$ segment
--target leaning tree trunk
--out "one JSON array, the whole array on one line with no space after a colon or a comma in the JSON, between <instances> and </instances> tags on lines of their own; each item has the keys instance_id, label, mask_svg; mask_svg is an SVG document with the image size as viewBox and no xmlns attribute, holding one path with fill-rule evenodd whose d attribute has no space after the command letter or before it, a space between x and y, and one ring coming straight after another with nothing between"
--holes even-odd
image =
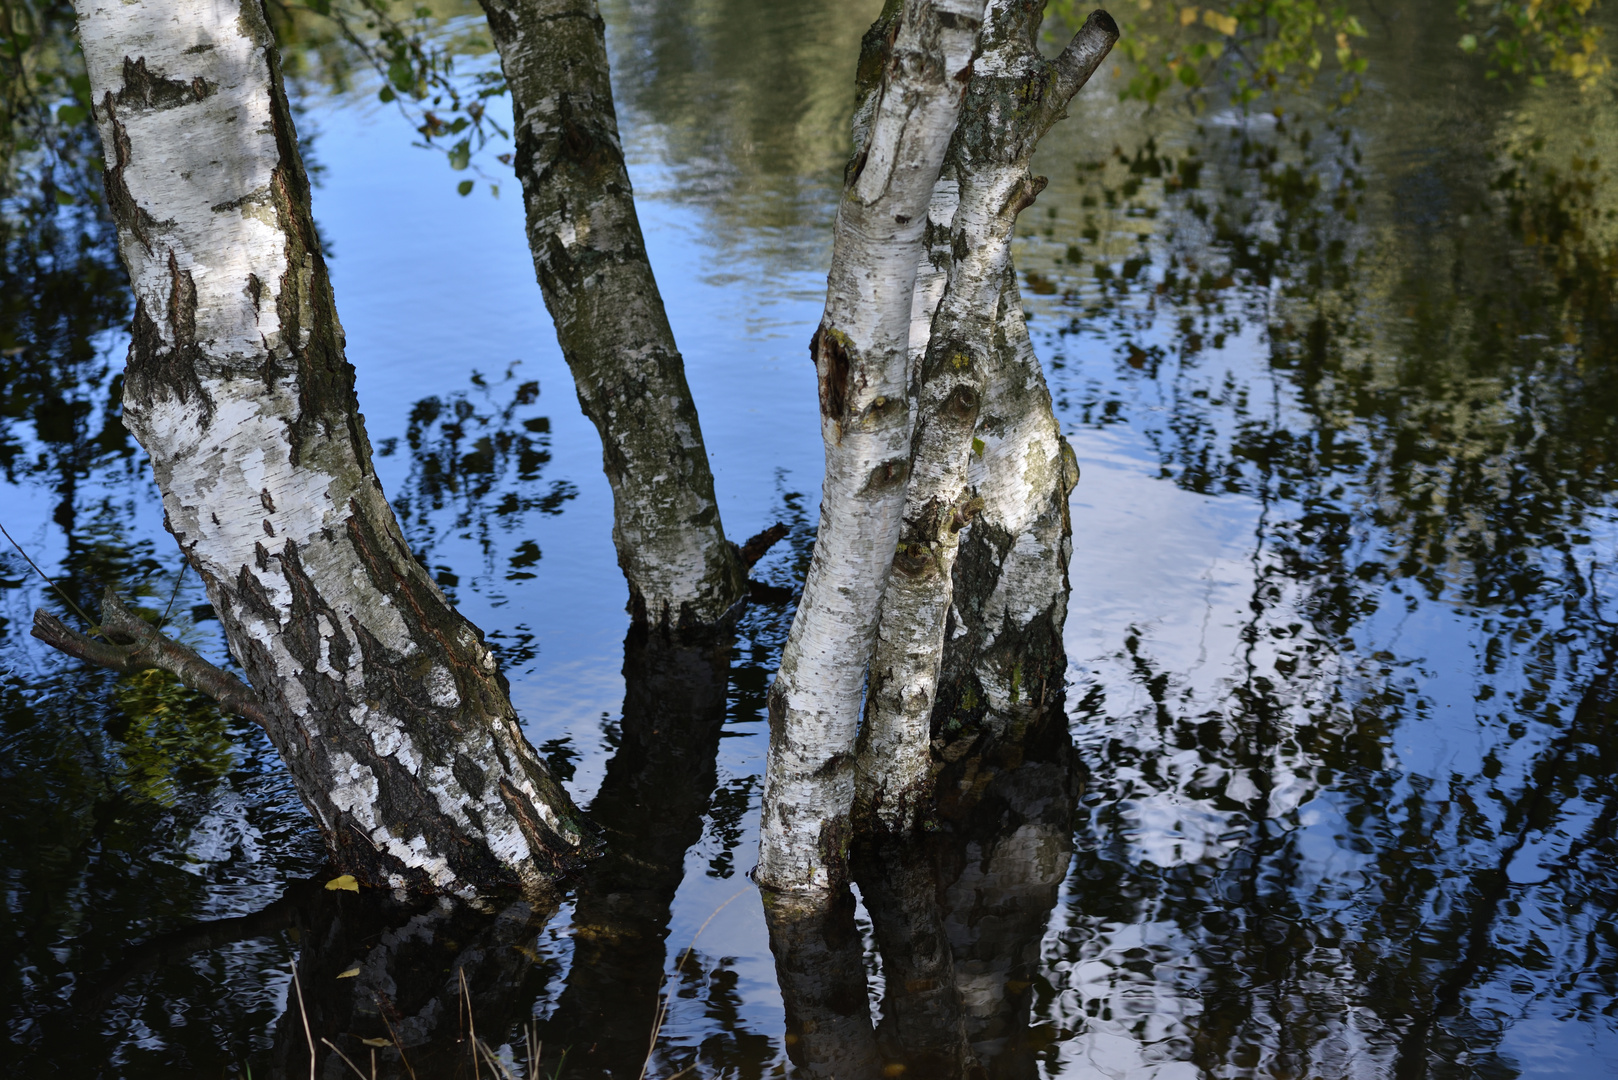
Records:
<instances>
[{"instance_id":1,"label":"leaning tree trunk","mask_svg":"<svg viewBox=\"0 0 1618 1080\"><path fill-rule=\"evenodd\" d=\"M870 88L856 115L855 151L837 213L826 308L810 348L817 366L826 466L819 531L801 599L770 695L771 736L761 823L760 885L777 890L821 890L837 887L846 877L847 818L854 794L854 744L879 605L899 531L910 453L909 330L930 200L957 118L982 24L983 4L971 0L893 0L866 38L861 73Z\"/></svg>"},{"instance_id":2,"label":"leaning tree trunk","mask_svg":"<svg viewBox=\"0 0 1618 1080\"><path fill-rule=\"evenodd\" d=\"M605 470L614 494L614 537L636 621L673 629L713 626L745 597L745 574L734 546L724 536L696 409L646 251L620 142L610 83L603 23L594 0L482 0L513 98L517 171L524 190L528 237L536 271L583 409L602 437Z\"/></svg>"},{"instance_id":3,"label":"leaning tree trunk","mask_svg":"<svg viewBox=\"0 0 1618 1080\"><path fill-rule=\"evenodd\" d=\"M256 0L78 0L79 26L106 155L106 192L137 302L125 387L124 418L152 459L169 527L208 589L232 650L256 690L256 716L276 745L338 864L368 883L465 894L500 883L544 886L581 841L576 813L523 736L494 657L476 628L455 611L409 552L377 481L310 208L310 198L269 28ZM163 666L205 691L234 681L143 629L107 627L111 645L78 636L46 617L38 623L42 635L69 650L115 667Z\"/></svg>"},{"instance_id":4,"label":"leaning tree trunk","mask_svg":"<svg viewBox=\"0 0 1618 1080\"><path fill-rule=\"evenodd\" d=\"M1027 168L1034 148L1109 52L1119 34L1107 12L1094 12L1056 61L1044 61L1036 46L1045 0L990 0L983 46L950 151L949 165L957 202L950 229L948 282L932 322L924 359L903 527L883 601L858 762L858 799L864 823L897 833L913 828L929 801L933 716L951 609L960 532L981 512L984 520L971 526L975 549L990 565L970 568L995 584L987 596L970 589L961 597L975 617L952 628L982 650L984 636L1003 636L1011 667L980 686L985 705L1002 714L1025 698L1043 697L1052 678L1050 648L1043 638L1030 652L1027 623L1060 640L1069 547L1065 500L1075 478L1026 334L1011 255L1014 223L1047 182Z\"/></svg>"}]
</instances>

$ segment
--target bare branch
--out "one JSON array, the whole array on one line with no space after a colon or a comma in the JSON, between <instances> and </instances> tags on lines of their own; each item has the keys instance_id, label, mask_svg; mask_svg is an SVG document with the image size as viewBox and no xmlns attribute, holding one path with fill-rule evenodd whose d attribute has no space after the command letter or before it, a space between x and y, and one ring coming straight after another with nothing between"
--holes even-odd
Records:
<instances>
[{"instance_id":1,"label":"bare branch","mask_svg":"<svg viewBox=\"0 0 1618 1080\"><path fill-rule=\"evenodd\" d=\"M1045 97L1037 130L1042 134L1064 116L1067 105L1073 97L1090 79L1120 37L1120 31L1114 19L1104 9L1095 9L1061 54L1052 62L1055 78Z\"/></svg>"},{"instance_id":2,"label":"bare branch","mask_svg":"<svg viewBox=\"0 0 1618 1080\"><path fill-rule=\"evenodd\" d=\"M107 640L103 643L71 629L42 608L35 613L32 635L62 652L95 665L128 674L150 669L166 670L186 686L215 700L223 709L242 715L268 729L269 721L266 708L251 688L242 679L208 662L192 650L171 639L130 611L109 587L103 595L103 621L99 631Z\"/></svg>"}]
</instances>

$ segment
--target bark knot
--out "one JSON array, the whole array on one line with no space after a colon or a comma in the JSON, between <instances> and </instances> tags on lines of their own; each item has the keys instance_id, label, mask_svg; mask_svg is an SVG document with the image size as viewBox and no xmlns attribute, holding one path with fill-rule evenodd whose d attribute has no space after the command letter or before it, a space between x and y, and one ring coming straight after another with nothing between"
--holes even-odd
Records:
<instances>
[{"instance_id":1,"label":"bark knot","mask_svg":"<svg viewBox=\"0 0 1618 1080\"><path fill-rule=\"evenodd\" d=\"M823 324L815 333L810 342L810 351L819 375L819 397L823 417L841 423L847 408L850 375L854 360L852 344L846 335L837 329Z\"/></svg>"}]
</instances>

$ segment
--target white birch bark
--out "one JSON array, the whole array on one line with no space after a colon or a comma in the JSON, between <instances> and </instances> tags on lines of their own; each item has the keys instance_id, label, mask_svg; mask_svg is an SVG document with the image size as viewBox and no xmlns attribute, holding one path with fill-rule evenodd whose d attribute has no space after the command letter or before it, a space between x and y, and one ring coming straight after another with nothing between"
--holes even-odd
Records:
<instances>
[{"instance_id":1,"label":"white birch bark","mask_svg":"<svg viewBox=\"0 0 1618 1080\"><path fill-rule=\"evenodd\" d=\"M1047 397L1029 392L1027 340L1010 252L1017 215L1032 202L1046 181L1031 174L1027 165L1039 140L1109 52L1119 32L1106 12L1094 13L1055 62L1044 61L1035 44L1043 13L1043 0L990 0L978 61L949 155L957 202L951 221L947 283L931 325L921 370L917 420L901 533L882 604L857 767L857 796L863 825L899 832L913 827L929 799L932 723L961 530L992 499L994 520L1028 549L1018 573L1029 575L1037 588L1056 566L1065 580L1065 548L1048 546L1023 530L1030 509L1059 488L1063 500L1063 446ZM981 436L977 431L979 413L992 380L1011 401L998 401ZM983 462L975 493L968 488L975 436ZM1002 574L1008 590L1027 585ZM1012 400L1025 407L1021 414L1005 412Z\"/></svg>"},{"instance_id":2,"label":"white birch bark","mask_svg":"<svg viewBox=\"0 0 1618 1080\"><path fill-rule=\"evenodd\" d=\"M878 20L892 36L876 85L856 116L856 152L839 206L825 312L810 348L817 364L826 466L819 533L797 612L770 696L771 740L766 774L758 882L777 890L833 888L846 877L847 819L853 796L853 750L878 607L898 533L910 453L909 330L929 204L957 118L982 24L981 0L904 0L896 21ZM883 45L874 33L866 38L867 50Z\"/></svg>"},{"instance_id":3,"label":"white birch bark","mask_svg":"<svg viewBox=\"0 0 1618 1080\"><path fill-rule=\"evenodd\" d=\"M634 621L671 629L709 628L723 620L745 597L745 572L724 534L698 416L641 233L613 106L603 24L595 0L482 0L513 98L517 172L523 186L528 237L537 275L583 410L601 434L605 471L614 494L614 541L630 590Z\"/></svg>"},{"instance_id":4,"label":"white birch bark","mask_svg":"<svg viewBox=\"0 0 1618 1080\"><path fill-rule=\"evenodd\" d=\"M106 188L136 300L123 417L152 459L170 530L206 584L233 652L263 703L263 721L339 864L370 884L467 894L494 884L544 885L581 840L574 810L520 731L495 661L477 629L455 612L408 551L376 478L310 209L309 196L271 35L257 0L78 0L79 29L106 154Z\"/></svg>"}]
</instances>

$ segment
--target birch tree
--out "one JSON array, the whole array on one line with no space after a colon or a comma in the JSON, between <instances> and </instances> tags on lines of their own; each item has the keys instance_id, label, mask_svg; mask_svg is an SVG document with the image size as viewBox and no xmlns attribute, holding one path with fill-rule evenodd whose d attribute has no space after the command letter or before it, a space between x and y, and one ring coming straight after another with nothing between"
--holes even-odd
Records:
<instances>
[{"instance_id":1,"label":"birch tree","mask_svg":"<svg viewBox=\"0 0 1618 1080\"><path fill-rule=\"evenodd\" d=\"M1065 507L1073 468L1027 337L1010 251L1016 218L1046 185L1027 165L1038 142L1101 63L1119 35L1106 12L1094 12L1055 61L1045 61L1037 47L1044 0L991 0L982 48L949 153L949 180L941 186L934 216L948 221L946 285L931 322L921 366L917 421L901 533L883 598L858 762L861 807L883 828L899 832L914 825L927 800L936 689L954 594L953 577L961 531L986 510L983 533L998 533L977 548L987 566L970 568L996 579L989 596L964 596L976 619L956 618L958 634L989 634L1026 624L1058 594L1065 602L1068 541ZM998 713L1030 695L1035 657L1013 657L1010 671L993 670L980 686ZM1031 527L1051 508L1059 511L1046 529Z\"/></svg>"},{"instance_id":2,"label":"birch tree","mask_svg":"<svg viewBox=\"0 0 1618 1080\"><path fill-rule=\"evenodd\" d=\"M892 0L865 39L861 65L863 99L855 113L855 150L836 217L826 307L810 348L817 367L826 466L820 524L813 556L769 701L771 735L762 814L759 883L778 892L832 888L846 876L846 824L854 789L854 744L878 608L899 530L910 456L909 328L930 200L955 125L982 25L983 6L973 0Z\"/></svg>"},{"instance_id":3,"label":"birch tree","mask_svg":"<svg viewBox=\"0 0 1618 1080\"><path fill-rule=\"evenodd\" d=\"M674 629L714 626L745 598L745 574L735 547L725 539L696 410L645 247L622 150L611 90L603 24L595 0L482 0L513 98L517 171L523 186L528 236L537 274L583 409L601 434L605 470L614 495L614 539L631 594L630 607L636 621Z\"/></svg>"},{"instance_id":4,"label":"birch tree","mask_svg":"<svg viewBox=\"0 0 1618 1080\"><path fill-rule=\"evenodd\" d=\"M110 605L102 626L86 636L39 612L35 634L74 655L123 671L160 667L260 723L276 746L338 865L366 883L466 895L496 885L546 886L584 839L576 811L524 738L494 657L477 628L456 612L411 554L377 482L332 293L311 217L309 191L269 29L258 4L210 0L81 0L78 23L106 159L106 192L137 303L123 398L125 422L150 456L172 534L203 581L250 687Z\"/></svg>"},{"instance_id":5,"label":"birch tree","mask_svg":"<svg viewBox=\"0 0 1618 1080\"><path fill-rule=\"evenodd\" d=\"M811 346L819 372L827 467L821 526L804 593L771 695L771 738L761 836L759 881L776 890L824 890L840 883L855 791L883 828L902 831L925 803L938 679L950 621L965 642L952 671L956 703L1007 710L1044 697L1059 661L1069 528L1065 501L1076 475L1026 335L1009 252L1014 220L1044 185L1027 170L1033 149L1117 40L1117 27L1105 12L1096 11L1054 63L1043 60L1036 44L1044 3L993 0L978 68L957 67L937 84L917 79L915 72L938 71L944 52L925 62L925 44L946 41L933 27L943 14L920 5L890 6L868 37L861 72L872 84L855 116L856 149L838 218L826 314ZM979 513L988 519L964 598L972 615L951 612L958 534ZM1027 669L1005 651L1051 630ZM882 171L884 187L868 187L873 162L905 156L914 168ZM867 713L857 770L855 740L863 700ZM949 79L968 82L964 108ZM931 175L924 204L918 181ZM927 228L942 244L926 249Z\"/></svg>"}]
</instances>

